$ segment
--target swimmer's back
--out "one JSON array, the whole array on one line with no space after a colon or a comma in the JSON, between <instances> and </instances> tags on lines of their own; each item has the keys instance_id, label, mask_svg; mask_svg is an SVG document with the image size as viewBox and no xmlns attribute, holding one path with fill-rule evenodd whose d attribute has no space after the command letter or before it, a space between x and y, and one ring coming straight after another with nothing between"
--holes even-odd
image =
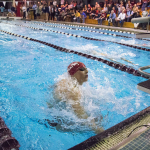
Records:
<instances>
[{"instance_id":1,"label":"swimmer's back","mask_svg":"<svg viewBox=\"0 0 150 150\"><path fill-rule=\"evenodd\" d=\"M70 81L66 79L63 79L57 83L55 88L54 91L54 98L58 100L64 100L64 99L68 100L72 100L76 101L80 99L81 97L81 93L79 89L73 85Z\"/></svg>"}]
</instances>

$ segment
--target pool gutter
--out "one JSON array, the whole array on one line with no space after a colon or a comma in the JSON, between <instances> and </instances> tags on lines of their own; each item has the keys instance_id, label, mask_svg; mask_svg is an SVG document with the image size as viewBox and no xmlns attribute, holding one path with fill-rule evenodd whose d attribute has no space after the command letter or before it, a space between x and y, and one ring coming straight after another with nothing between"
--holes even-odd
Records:
<instances>
[{"instance_id":1,"label":"pool gutter","mask_svg":"<svg viewBox=\"0 0 150 150\"><path fill-rule=\"evenodd\" d=\"M147 107L147 108L134 115L123 121L110 128L95 136L90 137L90 138L83 142L69 149L70 150L86 150L95 149L95 147L99 147L100 150L102 148L104 150L104 145L108 145L106 147L106 149L110 149L116 146L120 143L125 139L127 138L129 133L135 128L144 124L149 124L150 122L150 107ZM115 139L117 139L117 135L122 136L123 138L122 140L120 139L119 138L117 142L112 142L114 135ZM145 116L146 119L142 121L142 120ZM125 130L125 132L122 131ZM148 119L146 118L149 117ZM141 129L140 127L139 130Z\"/></svg>"}]
</instances>

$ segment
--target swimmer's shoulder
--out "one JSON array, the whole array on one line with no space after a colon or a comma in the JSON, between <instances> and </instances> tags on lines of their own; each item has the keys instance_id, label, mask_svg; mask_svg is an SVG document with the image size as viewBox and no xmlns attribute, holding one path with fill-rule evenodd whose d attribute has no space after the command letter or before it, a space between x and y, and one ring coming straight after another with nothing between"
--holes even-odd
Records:
<instances>
[{"instance_id":1,"label":"swimmer's shoulder","mask_svg":"<svg viewBox=\"0 0 150 150\"><path fill-rule=\"evenodd\" d=\"M62 98L62 93L65 93L67 89L66 90L67 85L66 87L67 81L66 79L63 79L61 80L57 83L56 83L53 95L56 100L61 100Z\"/></svg>"}]
</instances>

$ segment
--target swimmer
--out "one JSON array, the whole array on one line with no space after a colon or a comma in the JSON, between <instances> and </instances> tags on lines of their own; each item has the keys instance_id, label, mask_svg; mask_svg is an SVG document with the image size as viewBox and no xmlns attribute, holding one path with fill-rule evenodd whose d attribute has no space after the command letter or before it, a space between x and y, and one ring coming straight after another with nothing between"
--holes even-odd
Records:
<instances>
[{"instance_id":1,"label":"swimmer","mask_svg":"<svg viewBox=\"0 0 150 150\"><path fill-rule=\"evenodd\" d=\"M88 81L88 70L84 64L80 62L72 62L68 67L68 73L70 78L68 79L63 79L56 84L56 87L54 91L54 98L61 101L65 99L66 101L66 103L70 103L72 107L74 112L78 118L82 119L86 119L89 117L84 109L84 107L80 104L80 100L82 97L82 93L80 87L84 82ZM97 133L101 132L103 130L102 128L98 128L95 123L95 120L92 120L90 123L93 125L88 125L94 130L96 134ZM86 124L88 124L87 121Z\"/></svg>"},{"instance_id":2,"label":"swimmer","mask_svg":"<svg viewBox=\"0 0 150 150\"><path fill-rule=\"evenodd\" d=\"M150 47L150 45L148 45L144 43L145 44L139 45L141 44L135 44L135 46L141 46L146 47Z\"/></svg>"},{"instance_id":3,"label":"swimmer","mask_svg":"<svg viewBox=\"0 0 150 150\"><path fill-rule=\"evenodd\" d=\"M88 116L81 105L79 100L80 100L82 95L80 90L80 86L78 85L81 85L88 80L88 71L86 67L83 63L79 62L73 62L68 66L68 70L69 76L72 78L68 79L64 79L57 83L54 94L55 99L59 100L63 100L64 98L68 100L72 100L75 102L72 105L74 111L79 118L86 119L88 118Z\"/></svg>"}]
</instances>

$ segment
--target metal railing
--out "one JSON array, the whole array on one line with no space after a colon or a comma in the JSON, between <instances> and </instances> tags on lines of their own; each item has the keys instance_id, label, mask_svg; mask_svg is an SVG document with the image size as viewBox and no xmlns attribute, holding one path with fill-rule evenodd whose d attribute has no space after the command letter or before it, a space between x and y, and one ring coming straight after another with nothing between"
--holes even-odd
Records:
<instances>
[{"instance_id":1,"label":"metal railing","mask_svg":"<svg viewBox=\"0 0 150 150\"><path fill-rule=\"evenodd\" d=\"M142 74L148 76L150 79L150 73L149 73L142 71L150 68L150 65L142 67L141 67L137 70Z\"/></svg>"}]
</instances>

